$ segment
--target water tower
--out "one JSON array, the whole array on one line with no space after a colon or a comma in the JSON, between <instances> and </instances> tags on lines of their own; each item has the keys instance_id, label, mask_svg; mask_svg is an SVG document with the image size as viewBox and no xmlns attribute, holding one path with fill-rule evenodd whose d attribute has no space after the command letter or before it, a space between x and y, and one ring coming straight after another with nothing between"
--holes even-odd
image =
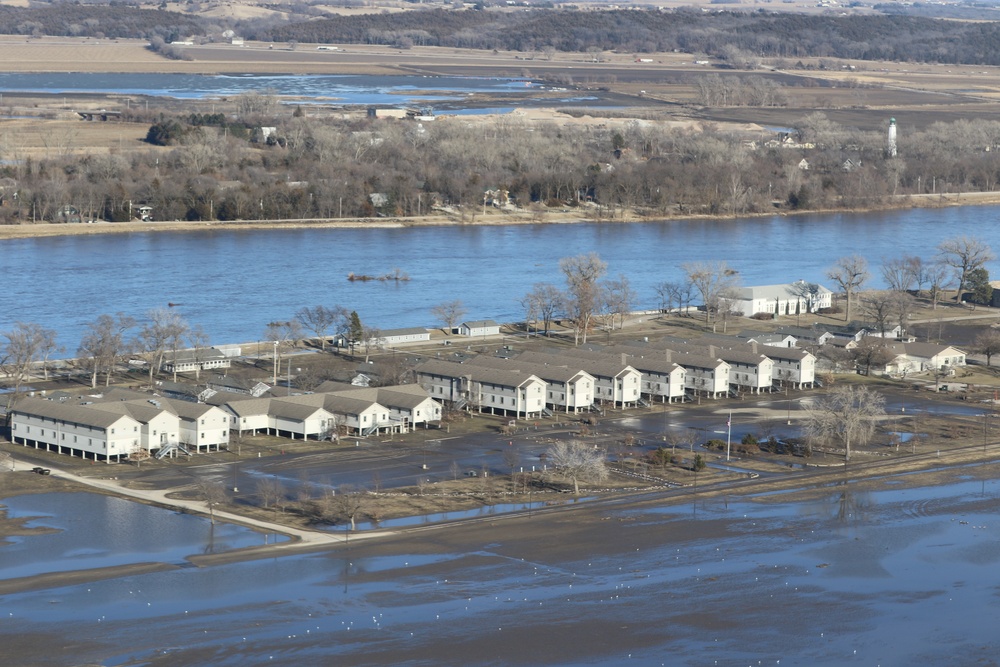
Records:
<instances>
[{"instance_id":1,"label":"water tower","mask_svg":"<svg viewBox=\"0 0 1000 667\"><path fill-rule=\"evenodd\" d=\"M890 118L889 123L887 139L887 152L890 157L896 157L897 153L896 134L896 122L895 118Z\"/></svg>"}]
</instances>

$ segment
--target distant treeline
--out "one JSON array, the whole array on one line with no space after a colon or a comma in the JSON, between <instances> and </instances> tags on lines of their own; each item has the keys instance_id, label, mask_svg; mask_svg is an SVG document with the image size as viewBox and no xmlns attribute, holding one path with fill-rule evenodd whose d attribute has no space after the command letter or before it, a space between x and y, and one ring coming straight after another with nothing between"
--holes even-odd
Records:
<instances>
[{"instance_id":1,"label":"distant treeline","mask_svg":"<svg viewBox=\"0 0 1000 667\"><path fill-rule=\"evenodd\" d=\"M424 45L541 52L550 48L560 51L583 52L593 49L633 52L679 51L727 57L733 49L767 58L833 57L875 60L1000 64L1000 23L966 23L905 16L817 16L796 14L724 12L708 14L684 9L668 12L653 10L580 11L572 10L536 10L507 13L484 11L435 10L342 17L258 28L246 25L246 36L253 39L279 41L394 44L399 46Z\"/></svg>"},{"instance_id":2,"label":"distant treeline","mask_svg":"<svg viewBox=\"0 0 1000 667\"><path fill-rule=\"evenodd\" d=\"M57 36L75 36L101 38L139 38L150 39L156 35L168 42L177 40L189 35L203 33L207 24L199 18L172 12L121 6L84 5L64 3L29 8L0 6L0 34L8 34L34 36L50 35Z\"/></svg>"},{"instance_id":3,"label":"distant treeline","mask_svg":"<svg viewBox=\"0 0 1000 667\"><path fill-rule=\"evenodd\" d=\"M789 210L874 208L901 204L893 195L997 190L1000 179L1000 123L980 120L934 124L922 132L900 126L897 157L889 153L883 132L863 132L832 123L821 113L800 119L791 138L763 132L752 136L711 131L701 133L631 121L615 127L538 124L530 130L515 118L504 116L484 123L386 121L363 118L324 120L279 108L267 115L251 111L224 124L217 116L144 114L133 109L124 114L124 120L149 124L148 141L170 147L131 154L72 155L72 137L53 136L48 160L30 159L19 152L16 139L6 145L0 176L13 180L3 183L0 222L72 221L75 208L82 219L127 220L140 204L149 204L157 220L255 220L426 215L439 207L467 220L480 214L486 206L515 207L543 218L548 209L574 208L585 218L620 219L699 214L726 216ZM246 128L275 127L252 143ZM267 105L251 100L245 109L267 109Z\"/></svg>"},{"instance_id":4,"label":"distant treeline","mask_svg":"<svg viewBox=\"0 0 1000 667\"><path fill-rule=\"evenodd\" d=\"M452 11L443 9L316 18L317 8L293 4L289 21L279 21L272 17L233 23L119 4L108 6L65 3L27 8L0 6L0 33L9 34L161 39L167 43L187 36L213 38L229 27L251 40L317 43L387 44L403 48L422 45L539 52L554 51L574 52L611 51L645 53L675 50L712 55L742 67L753 65L754 59L819 57L996 65L1000 64L1000 23L953 21L903 15L827 16L757 12L731 12L705 13L689 9L592 11L537 9L509 12L485 10Z\"/></svg>"}]
</instances>

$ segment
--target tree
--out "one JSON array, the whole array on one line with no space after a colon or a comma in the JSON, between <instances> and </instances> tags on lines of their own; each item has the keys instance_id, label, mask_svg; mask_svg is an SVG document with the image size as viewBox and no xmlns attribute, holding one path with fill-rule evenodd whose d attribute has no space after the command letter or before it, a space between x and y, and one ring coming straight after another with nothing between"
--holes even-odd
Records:
<instances>
[{"instance_id":1,"label":"tree","mask_svg":"<svg viewBox=\"0 0 1000 667\"><path fill-rule=\"evenodd\" d=\"M940 260L952 268L958 280L956 301L960 301L963 293L967 286L970 272L983 267L985 263L996 259L989 245L979 239L966 236L961 236L942 241L938 246Z\"/></svg>"},{"instance_id":2,"label":"tree","mask_svg":"<svg viewBox=\"0 0 1000 667\"><path fill-rule=\"evenodd\" d=\"M287 346L294 346L296 342L301 338L301 326L297 320L283 322L269 322L264 333L265 339L274 345L274 378L275 382L280 370L281 356L282 349Z\"/></svg>"},{"instance_id":3,"label":"tree","mask_svg":"<svg viewBox=\"0 0 1000 667\"><path fill-rule=\"evenodd\" d=\"M210 345L210 339L208 335L200 325L196 325L188 330L187 339L193 355L195 364L195 373L196 379L200 379L200 372L202 369L202 364L205 359L205 354Z\"/></svg>"},{"instance_id":4,"label":"tree","mask_svg":"<svg viewBox=\"0 0 1000 667\"><path fill-rule=\"evenodd\" d=\"M502 456L505 463L510 470L511 480L513 481L515 476L516 470L520 463L520 451L517 445L511 444L503 448Z\"/></svg>"},{"instance_id":5,"label":"tree","mask_svg":"<svg viewBox=\"0 0 1000 667\"><path fill-rule=\"evenodd\" d=\"M736 272L723 261L699 262L685 263L681 267L686 275L688 283L701 295L706 311L706 322L711 323L715 313L719 312L721 298L735 290L737 285Z\"/></svg>"},{"instance_id":6,"label":"tree","mask_svg":"<svg viewBox=\"0 0 1000 667\"><path fill-rule=\"evenodd\" d=\"M806 431L811 438L823 442L837 442L845 448L845 462L851 459L851 449L853 445L861 446L867 443L875 432L877 420L885 414L884 405L884 396L862 385L843 385L835 388L816 402L815 407L808 415L806 423Z\"/></svg>"},{"instance_id":7,"label":"tree","mask_svg":"<svg viewBox=\"0 0 1000 667\"><path fill-rule=\"evenodd\" d=\"M681 287L680 283L664 281L655 285L654 289L660 301L660 312L664 314L668 314L676 308L679 309L681 304Z\"/></svg>"},{"instance_id":8,"label":"tree","mask_svg":"<svg viewBox=\"0 0 1000 667\"><path fill-rule=\"evenodd\" d=\"M141 468L141 463L149 460L152 456L149 450L144 447L139 443L136 443L132 448L128 456L128 461L136 463L137 468Z\"/></svg>"},{"instance_id":9,"label":"tree","mask_svg":"<svg viewBox=\"0 0 1000 667\"><path fill-rule=\"evenodd\" d=\"M356 517L362 510L365 504L367 492L362 489L357 489L350 485L341 485L339 492L332 496L333 507L339 517L346 519L350 522L350 528L352 531L356 529Z\"/></svg>"},{"instance_id":10,"label":"tree","mask_svg":"<svg viewBox=\"0 0 1000 667\"><path fill-rule=\"evenodd\" d=\"M189 328L187 322L174 310L167 308L156 308L145 313L148 321L144 323L138 333L136 340L138 349L147 362L148 368L149 385L152 386L154 375L159 372L162 366L167 352L172 352L174 361L184 336ZM176 364L174 364L174 376L176 381Z\"/></svg>"},{"instance_id":11,"label":"tree","mask_svg":"<svg viewBox=\"0 0 1000 667\"><path fill-rule=\"evenodd\" d=\"M917 282L919 273L922 267L922 262L919 257L903 256L904 257L884 260L881 269L882 277L891 290L899 292L908 292Z\"/></svg>"},{"instance_id":12,"label":"tree","mask_svg":"<svg viewBox=\"0 0 1000 667\"><path fill-rule=\"evenodd\" d=\"M541 321L543 325L543 330L547 336L561 304L565 301L564 296L558 288L549 283L536 283L530 292L522 298L521 304L526 314L526 323L535 322L537 331L537 321Z\"/></svg>"},{"instance_id":13,"label":"tree","mask_svg":"<svg viewBox=\"0 0 1000 667\"><path fill-rule=\"evenodd\" d=\"M200 478L197 484L199 494L209 509L211 523L214 525L214 512L215 506L224 503L227 499L227 492L222 482L217 480L212 480L205 478Z\"/></svg>"},{"instance_id":14,"label":"tree","mask_svg":"<svg viewBox=\"0 0 1000 667\"><path fill-rule=\"evenodd\" d=\"M873 291L865 294L861 301L862 311L866 318L870 320L874 326L880 333L883 339L886 337L886 333L894 312L893 306L894 296L894 292L886 290L887 291Z\"/></svg>"},{"instance_id":15,"label":"tree","mask_svg":"<svg viewBox=\"0 0 1000 667\"><path fill-rule=\"evenodd\" d=\"M346 320L346 310L340 306L330 308L320 305L310 308L305 306L295 313L295 318L305 329L311 331L321 341L321 350L325 350L327 339L327 332L338 323Z\"/></svg>"},{"instance_id":16,"label":"tree","mask_svg":"<svg viewBox=\"0 0 1000 667\"><path fill-rule=\"evenodd\" d=\"M939 301L944 290L948 289L950 283L949 278L949 267L942 262L936 262L926 267L925 274L926 280L932 302L932 309L936 310Z\"/></svg>"},{"instance_id":17,"label":"tree","mask_svg":"<svg viewBox=\"0 0 1000 667\"><path fill-rule=\"evenodd\" d=\"M991 357L996 354L1000 353L1000 331L990 328L979 334L975 339L972 346L973 351L986 357L988 368L991 364Z\"/></svg>"},{"instance_id":18,"label":"tree","mask_svg":"<svg viewBox=\"0 0 1000 667\"><path fill-rule=\"evenodd\" d=\"M591 445L577 441L559 441L552 445L547 452L548 459L559 474L572 481L575 495L579 495L579 480L596 482L605 480L608 475L604 452L595 448Z\"/></svg>"},{"instance_id":19,"label":"tree","mask_svg":"<svg viewBox=\"0 0 1000 667\"><path fill-rule=\"evenodd\" d=\"M868 280L869 276L866 259L858 255L853 255L840 258L835 265L827 272L827 276L837 284L845 295L846 303L846 310L845 321L851 322L853 295Z\"/></svg>"},{"instance_id":20,"label":"tree","mask_svg":"<svg viewBox=\"0 0 1000 667\"><path fill-rule=\"evenodd\" d=\"M884 339L873 336L865 336L851 352L856 364L864 367L864 375L869 375L872 367L883 367L894 359L896 355Z\"/></svg>"},{"instance_id":21,"label":"tree","mask_svg":"<svg viewBox=\"0 0 1000 667\"><path fill-rule=\"evenodd\" d=\"M452 333L454 329L467 312L461 300L454 300L433 307L430 312L441 322L445 325L446 333Z\"/></svg>"},{"instance_id":22,"label":"tree","mask_svg":"<svg viewBox=\"0 0 1000 667\"><path fill-rule=\"evenodd\" d=\"M984 268L978 268L970 271L967 278L967 285L970 295L970 301L975 304L984 305L988 306L992 303L993 289L990 283L988 271Z\"/></svg>"},{"instance_id":23,"label":"tree","mask_svg":"<svg viewBox=\"0 0 1000 667\"><path fill-rule=\"evenodd\" d=\"M9 384L13 390L7 396L6 408L8 412L18 398L22 388L29 376L36 361L43 360L43 369L48 356L56 347L55 338L56 332L35 323L16 322L11 330L0 334L7 341L0 348L0 372L6 376L5 384Z\"/></svg>"},{"instance_id":24,"label":"tree","mask_svg":"<svg viewBox=\"0 0 1000 667\"><path fill-rule=\"evenodd\" d=\"M256 483L256 494L259 501L264 508L268 509L278 504L280 500L285 494L285 490L281 482L277 477L272 475L259 478Z\"/></svg>"},{"instance_id":25,"label":"tree","mask_svg":"<svg viewBox=\"0 0 1000 667\"><path fill-rule=\"evenodd\" d=\"M362 339L365 351L365 363L369 362L371 351L379 346L381 343L382 334L380 329L376 327L366 326L362 330Z\"/></svg>"},{"instance_id":26,"label":"tree","mask_svg":"<svg viewBox=\"0 0 1000 667\"><path fill-rule=\"evenodd\" d=\"M96 387L99 373L105 373L105 386L109 386L116 366L130 348L125 336L128 331L135 326L135 319L119 312L115 317L107 314L99 316L97 320L88 324L78 350L78 355L90 362L91 376L91 387Z\"/></svg>"},{"instance_id":27,"label":"tree","mask_svg":"<svg viewBox=\"0 0 1000 667\"><path fill-rule=\"evenodd\" d=\"M619 319L619 328L624 328L625 317L630 313L637 298L637 294L632 289L628 278L620 273L618 278L607 282L605 286L605 301L612 318L611 324L613 330L615 326L615 317Z\"/></svg>"},{"instance_id":28,"label":"tree","mask_svg":"<svg viewBox=\"0 0 1000 667\"><path fill-rule=\"evenodd\" d=\"M586 345L587 335L591 327L593 318L599 310L602 296L599 281L606 274L607 266L596 253L560 259L559 266L567 281L566 308L570 317L574 323L574 342L579 345L582 335L582 342Z\"/></svg>"},{"instance_id":29,"label":"tree","mask_svg":"<svg viewBox=\"0 0 1000 667\"><path fill-rule=\"evenodd\" d=\"M349 344L353 352L353 346L364 340L364 327L357 312L355 311L351 311L347 327Z\"/></svg>"}]
</instances>

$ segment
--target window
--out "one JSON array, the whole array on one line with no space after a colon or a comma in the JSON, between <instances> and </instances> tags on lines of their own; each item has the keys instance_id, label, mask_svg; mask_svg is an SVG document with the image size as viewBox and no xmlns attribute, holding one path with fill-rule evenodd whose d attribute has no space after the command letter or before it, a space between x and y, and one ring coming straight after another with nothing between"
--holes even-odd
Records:
<instances>
[{"instance_id":1,"label":"window","mask_svg":"<svg viewBox=\"0 0 1000 667\"><path fill-rule=\"evenodd\" d=\"M205 420L203 417L201 420L201 425L205 425Z\"/></svg>"},{"instance_id":2,"label":"window","mask_svg":"<svg viewBox=\"0 0 1000 667\"><path fill-rule=\"evenodd\" d=\"M205 434L206 433L202 432L200 437L202 438L200 439L205 439Z\"/></svg>"},{"instance_id":3,"label":"window","mask_svg":"<svg viewBox=\"0 0 1000 667\"><path fill-rule=\"evenodd\" d=\"M112 428L111 430L111 434L115 434L115 428Z\"/></svg>"}]
</instances>

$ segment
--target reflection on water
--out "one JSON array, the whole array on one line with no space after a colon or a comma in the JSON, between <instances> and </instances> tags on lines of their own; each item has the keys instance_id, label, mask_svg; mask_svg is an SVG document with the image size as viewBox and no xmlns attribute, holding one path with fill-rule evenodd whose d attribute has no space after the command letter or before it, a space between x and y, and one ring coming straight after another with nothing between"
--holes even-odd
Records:
<instances>
[{"instance_id":1,"label":"reflection on water","mask_svg":"<svg viewBox=\"0 0 1000 667\"><path fill-rule=\"evenodd\" d=\"M273 534L265 535L240 526L219 523L213 526L207 518L179 513L118 498L91 493L49 493L18 496L2 500L9 518L27 519L26 526L54 528L56 532L17 538L11 543L0 546L0 579L24 577L44 573L152 562L182 563L187 555L216 553L288 539Z\"/></svg>"}]
</instances>

